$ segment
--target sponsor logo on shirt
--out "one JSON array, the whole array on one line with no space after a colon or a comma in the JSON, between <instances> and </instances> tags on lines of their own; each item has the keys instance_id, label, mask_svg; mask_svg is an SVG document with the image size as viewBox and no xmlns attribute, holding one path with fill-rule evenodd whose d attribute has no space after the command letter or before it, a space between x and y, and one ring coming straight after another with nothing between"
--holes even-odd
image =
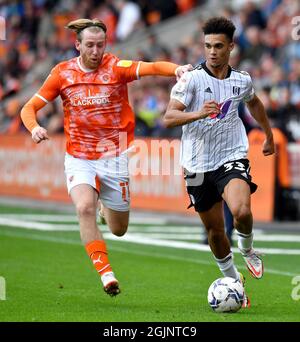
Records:
<instances>
[{"instance_id":1,"label":"sponsor logo on shirt","mask_svg":"<svg viewBox=\"0 0 300 342\"><path fill-rule=\"evenodd\" d=\"M220 112L221 113L218 113L210 115L210 118L215 118L222 119L226 116L229 111L230 105L231 107L232 100L227 100L222 103L219 104Z\"/></svg>"},{"instance_id":2,"label":"sponsor logo on shirt","mask_svg":"<svg viewBox=\"0 0 300 342\"><path fill-rule=\"evenodd\" d=\"M81 97L75 96L70 98L71 105L75 107L78 106L86 106L101 105L110 103L109 96L101 95L102 94L98 94L93 96L91 95L85 97Z\"/></svg>"}]
</instances>

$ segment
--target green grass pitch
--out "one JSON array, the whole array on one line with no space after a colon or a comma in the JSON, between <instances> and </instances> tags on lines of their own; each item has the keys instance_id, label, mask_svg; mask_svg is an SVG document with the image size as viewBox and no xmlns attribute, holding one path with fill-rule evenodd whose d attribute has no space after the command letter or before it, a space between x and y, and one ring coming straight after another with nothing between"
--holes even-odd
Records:
<instances>
[{"instance_id":1,"label":"green grass pitch","mask_svg":"<svg viewBox=\"0 0 300 342\"><path fill-rule=\"evenodd\" d=\"M30 322L34 321L77 322L90 321L99 322L251 322L300 321L300 300L292 300L292 293L300 295L292 280L297 274L300 284L300 255L274 254L266 254L264 258L266 270L264 277L260 280L252 279L245 268L243 261L239 254L235 252L235 259L239 269L247 277L246 290L251 299L252 308L242 309L234 314L219 314L212 311L207 302L207 290L212 281L221 276L210 252L159 246L147 245L131 242L112 240L107 240L111 263L115 273L120 282L122 293L115 298L108 297L102 289L99 278L80 241L78 231L47 231L11 226L0 221L0 277L5 280L5 299L0 300L0 322ZM18 214L50 214L42 211L5 207L1 206L0 217L18 218ZM275 242L276 248L300 250L300 242ZM128 230L141 234L148 229L150 225L131 224ZM272 241L264 243L261 238L259 247L272 247ZM76 226L76 221L71 222L55 222L50 224L62 224ZM156 225L157 228L161 227L163 232L168 232L168 226ZM35 216L30 222L37 222ZM181 241L185 241L183 233Z\"/></svg>"}]
</instances>

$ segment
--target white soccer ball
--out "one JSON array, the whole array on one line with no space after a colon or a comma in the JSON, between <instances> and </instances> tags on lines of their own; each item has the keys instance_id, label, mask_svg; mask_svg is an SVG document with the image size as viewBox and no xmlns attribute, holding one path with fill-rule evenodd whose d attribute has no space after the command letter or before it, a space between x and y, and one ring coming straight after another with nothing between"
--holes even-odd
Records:
<instances>
[{"instance_id":1,"label":"white soccer ball","mask_svg":"<svg viewBox=\"0 0 300 342\"><path fill-rule=\"evenodd\" d=\"M212 309L216 312L237 312L241 308L244 298L244 288L240 281L230 277L224 277L216 280L211 284L208 290L208 302Z\"/></svg>"}]
</instances>

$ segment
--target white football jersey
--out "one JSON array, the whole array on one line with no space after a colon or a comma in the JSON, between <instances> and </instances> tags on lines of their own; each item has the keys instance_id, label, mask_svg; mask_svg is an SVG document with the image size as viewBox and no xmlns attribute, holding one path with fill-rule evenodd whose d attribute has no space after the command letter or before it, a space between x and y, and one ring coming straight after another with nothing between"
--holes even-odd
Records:
<instances>
[{"instance_id":1,"label":"white football jersey","mask_svg":"<svg viewBox=\"0 0 300 342\"><path fill-rule=\"evenodd\" d=\"M171 92L171 98L179 101L186 106L185 112L199 111L205 102L212 100L219 103L221 111L215 118L207 117L182 126L182 131L180 161L181 165L190 172L202 173L215 170L225 163L229 161L246 158L248 150L248 140L242 120L238 117L238 106L241 101L250 101L254 96L254 91L250 75L246 72L242 71L238 71L230 67L226 78L221 80L213 76L204 63L203 63L192 71L185 73L173 88Z\"/></svg>"}]
</instances>

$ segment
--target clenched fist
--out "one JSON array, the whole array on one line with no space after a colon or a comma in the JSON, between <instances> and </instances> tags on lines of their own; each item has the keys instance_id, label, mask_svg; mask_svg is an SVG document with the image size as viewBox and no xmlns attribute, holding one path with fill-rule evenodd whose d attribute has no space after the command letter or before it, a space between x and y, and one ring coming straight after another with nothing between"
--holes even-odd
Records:
<instances>
[{"instance_id":1,"label":"clenched fist","mask_svg":"<svg viewBox=\"0 0 300 342\"><path fill-rule=\"evenodd\" d=\"M38 126L34 128L31 133L32 134L32 138L34 142L38 144L39 143L43 140L48 140L49 138L47 132L47 130L45 128Z\"/></svg>"}]
</instances>

